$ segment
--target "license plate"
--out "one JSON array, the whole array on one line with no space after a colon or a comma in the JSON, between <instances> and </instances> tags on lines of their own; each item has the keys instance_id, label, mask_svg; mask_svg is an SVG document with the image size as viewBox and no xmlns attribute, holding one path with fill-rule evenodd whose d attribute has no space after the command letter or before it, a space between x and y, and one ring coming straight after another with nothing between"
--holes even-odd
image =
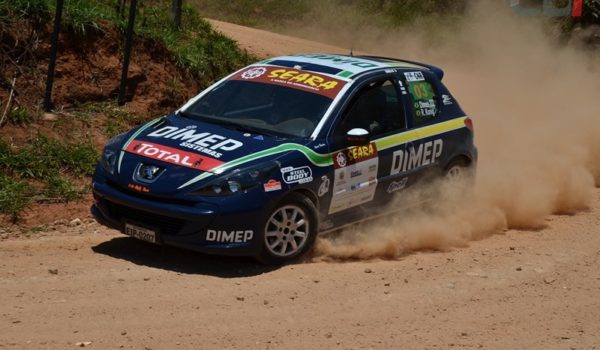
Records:
<instances>
[{"instance_id":1,"label":"license plate","mask_svg":"<svg viewBox=\"0 0 600 350\"><path fill-rule=\"evenodd\" d=\"M135 238L153 243L157 243L157 236L156 232L150 229L145 228L131 224L127 223L125 225L125 234Z\"/></svg>"}]
</instances>

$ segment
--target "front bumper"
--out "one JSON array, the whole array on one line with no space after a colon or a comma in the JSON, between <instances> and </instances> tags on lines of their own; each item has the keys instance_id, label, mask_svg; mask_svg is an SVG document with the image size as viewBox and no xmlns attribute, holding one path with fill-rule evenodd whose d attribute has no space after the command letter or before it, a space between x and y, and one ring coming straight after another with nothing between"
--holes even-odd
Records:
<instances>
[{"instance_id":1,"label":"front bumper","mask_svg":"<svg viewBox=\"0 0 600 350\"><path fill-rule=\"evenodd\" d=\"M93 186L94 203L91 208L91 212L99 223L125 233L125 224L129 223L150 229L157 232L157 242L159 243L212 254L243 256L253 256L259 253L262 239L261 228L262 219L269 207L255 198L244 198L240 200L240 196L257 197L246 194L238 196L237 201L233 198L224 198L222 203L170 201L154 198L143 197L134 193L130 193L110 184L94 181ZM246 232L253 231L252 238L245 240L249 235L229 234L240 231ZM214 234L220 231L228 234ZM209 235L209 229L213 234Z\"/></svg>"}]
</instances>

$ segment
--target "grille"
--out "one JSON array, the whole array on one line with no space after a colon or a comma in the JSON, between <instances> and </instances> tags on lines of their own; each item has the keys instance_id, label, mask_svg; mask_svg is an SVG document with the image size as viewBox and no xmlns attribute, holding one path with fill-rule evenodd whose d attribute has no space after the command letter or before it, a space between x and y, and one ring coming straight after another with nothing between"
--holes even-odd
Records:
<instances>
[{"instance_id":1,"label":"grille","mask_svg":"<svg viewBox=\"0 0 600 350\"><path fill-rule=\"evenodd\" d=\"M174 218L143 211L111 202L107 202L107 205L110 212L111 216L120 220L127 220L159 229L161 234L172 235L176 235L180 233L185 224L184 220Z\"/></svg>"}]
</instances>

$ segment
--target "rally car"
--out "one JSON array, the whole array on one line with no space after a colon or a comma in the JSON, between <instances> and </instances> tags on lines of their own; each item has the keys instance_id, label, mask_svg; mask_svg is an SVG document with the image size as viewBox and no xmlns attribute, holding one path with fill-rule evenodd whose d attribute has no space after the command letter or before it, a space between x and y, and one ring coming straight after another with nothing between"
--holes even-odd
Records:
<instances>
[{"instance_id":1,"label":"rally car","mask_svg":"<svg viewBox=\"0 0 600 350\"><path fill-rule=\"evenodd\" d=\"M444 72L435 66L392 58L322 54L298 54L264 60L235 72L209 87L172 114L160 117L112 139L106 145L93 177L94 202L91 211L99 222L138 239L216 254L253 256L266 263L284 263L300 257L311 248L317 235L376 216L389 203L424 178L461 175L475 166L477 155L473 140L473 125L442 81Z\"/></svg>"}]
</instances>

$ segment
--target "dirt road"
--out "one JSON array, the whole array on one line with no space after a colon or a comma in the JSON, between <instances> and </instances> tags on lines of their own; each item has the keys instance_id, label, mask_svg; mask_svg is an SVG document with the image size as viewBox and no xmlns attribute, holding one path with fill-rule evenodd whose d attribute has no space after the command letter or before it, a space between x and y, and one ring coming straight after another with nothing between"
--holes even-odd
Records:
<instances>
[{"instance_id":1,"label":"dirt road","mask_svg":"<svg viewBox=\"0 0 600 350\"><path fill-rule=\"evenodd\" d=\"M337 263L307 263L270 270L245 259L216 258L147 244L121 236L91 223L38 237L9 239L0 242L0 349L63 349L73 347L79 342L91 342L89 348L176 349L307 349L328 348L351 349L430 349L439 348L536 349L596 349L600 347L600 270L600 193L598 189L591 211L573 216L555 216L548 219L548 227L538 231L511 231L446 252L423 252L408 255L394 261L368 261Z\"/></svg>"},{"instance_id":2,"label":"dirt road","mask_svg":"<svg viewBox=\"0 0 600 350\"><path fill-rule=\"evenodd\" d=\"M74 227L59 226L53 231L31 233L30 238L1 234L0 251L0 349L65 349L83 346L94 349L434 349L461 348L508 349L600 349L600 189L593 189L590 209L571 216L548 216L545 228L523 231L511 230L443 252L424 251L403 255L399 259L341 262L311 262L272 269L255 264L252 260L211 257L160 246L154 246L125 237L91 222ZM260 56L302 51L337 51L316 44L232 25L215 24Z\"/></svg>"}]
</instances>

